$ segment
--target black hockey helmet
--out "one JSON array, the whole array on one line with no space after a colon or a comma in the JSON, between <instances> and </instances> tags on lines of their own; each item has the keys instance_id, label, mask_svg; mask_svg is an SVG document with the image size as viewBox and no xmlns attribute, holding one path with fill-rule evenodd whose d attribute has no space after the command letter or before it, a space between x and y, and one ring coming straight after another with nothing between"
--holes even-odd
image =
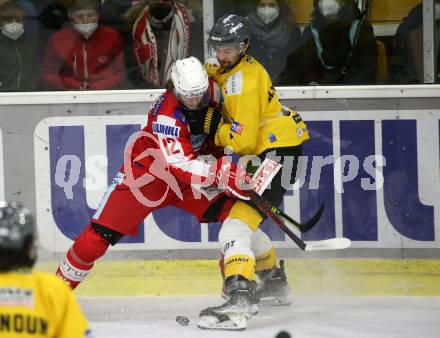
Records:
<instances>
[{"instance_id":1,"label":"black hockey helmet","mask_svg":"<svg viewBox=\"0 0 440 338\"><path fill-rule=\"evenodd\" d=\"M7 271L17 269L23 267L32 267L36 258L34 245L35 229L35 223L33 218L29 209L25 208L20 204L16 202L0 202L0 271Z\"/></svg>"},{"instance_id":2,"label":"black hockey helmet","mask_svg":"<svg viewBox=\"0 0 440 338\"><path fill-rule=\"evenodd\" d=\"M238 43L248 43L250 36L250 26L247 20L243 17L238 15L232 14L228 14L219 18L214 25L210 31L208 39L208 44L212 46L216 45Z\"/></svg>"}]
</instances>

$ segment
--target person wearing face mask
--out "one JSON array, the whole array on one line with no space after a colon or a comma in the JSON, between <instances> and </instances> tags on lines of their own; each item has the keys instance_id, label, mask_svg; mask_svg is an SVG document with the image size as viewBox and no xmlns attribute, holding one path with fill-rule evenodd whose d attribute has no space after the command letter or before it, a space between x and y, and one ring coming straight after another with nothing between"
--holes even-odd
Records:
<instances>
[{"instance_id":1,"label":"person wearing face mask","mask_svg":"<svg viewBox=\"0 0 440 338\"><path fill-rule=\"evenodd\" d=\"M278 79L281 72L284 69L288 55L298 48L301 38L301 33L300 29L295 23L290 8L284 0L260 0L257 5L256 9L247 16L251 29L251 33L249 54L259 61L268 72L274 85L278 85Z\"/></svg>"},{"instance_id":2,"label":"person wearing face mask","mask_svg":"<svg viewBox=\"0 0 440 338\"><path fill-rule=\"evenodd\" d=\"M301 45L298 50L289 56L287 65L282 74L280 83L284 85L291 85L296 84L305 85L324 84L331 85L343 84L350 85L375 83L376 79L377 57L377 45L371 24L364 19L355 0L314 0L314 5L311 24L304 29Z\"/></svg>"},{"instance_id":3,"label":"person wearing face mask","mask_svg":"<svg viewBox=\"0 0 440 338\"><path fill-rule=\"evenodd\" d=\"M118 32L108 27L98 24L101 4L99 0L76 0L68 9L68 15L71 25L52 35L49 40L43 60L41 78L47 89L58 90L101 90L122 88L125 80L125 72L123 46L123 40Z\"/></svg>"},{"instance_id":4,"label":"person wearing face mask","mask_svg":"<svg viewBox=\"0 0 440 338\"><path fill-rule=\"evenodd\" d=\"M0 39L0 91L6 92L15 91L29 91L36 90L38 75L38 68L35 62L36 49L30 40L24 38L25 27L25 12L14 3L6 3L0 7L0 26L1 30Z\"/></svg>"},{"instance_id":5,"label":"person wearing face mask","mask_svg":"<svg viewBox=\"0 0 440 338\"><path fill-rule=\"evenodd\" d=\"M23 10L25 14L24 25L26 26L26 30L24 33L24 37L29 40L34 42L34 47L38 41L39 37L39 32L38 25L37 21L38 13L33 3L27 0L0 0L0 6L9 3L15 3L19 8Z\"/></svg>"},{"instance_id":6,"label":"person wearing face mask","mask_svg":"<svg viewBox=\"0 0 440 338\"><path fill-rule=\"evenodd\" d=\"M390 82L396 84L405 84L424 83L423 56L423 4L421 3L412 9L399 25L391 44L389 59L390 67ZM434 46L437 59L434 65L435 76L434 81L440 83L440 73L439 69L440 57L439 58L440 34L440 0L435 0L434 5L434 35L435 39Z\"/></svg>"},{"instance_id":7,"label":"person wearing face mask","mask_svg":"<svg viewBox=\"0 0 440 338\"><path fill-rule=\"evenodd\" d=\"M140 13L134 25L132 34L133 40L133 48L140 71L148 88L163 88L170 77L171 67L174 61L187 57L189 55L190 43L190 20L186 7L182 4L173 0L150 0Z\"/></svg>"}]
</instances>

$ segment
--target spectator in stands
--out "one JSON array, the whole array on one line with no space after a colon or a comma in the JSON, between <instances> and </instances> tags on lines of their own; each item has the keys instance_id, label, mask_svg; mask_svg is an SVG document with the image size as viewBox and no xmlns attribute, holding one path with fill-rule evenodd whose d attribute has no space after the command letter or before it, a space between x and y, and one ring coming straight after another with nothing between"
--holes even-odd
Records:
<instances>
[{"instance_id":1,"label":"spectator in stands","mask_svg":"<svg viewBox=\"0 0 440 338\"><path fill-rule=\"evenodd\" d=\"M190 25L189 16L186 7L182 4L173 0L149 0L147 6L145 6L138 16L133 28L133 47L140 71L146 82L147 88L163 88L170 77L170 73L173 62L179 59L185 58L189 55L190 39Z\"/></svg>"},{"instance_id":2,"label":"spectator in stands","mask_svg":"<svg viewBox=\"0 0 440 338\"><path fill-rule=\"evenodd\" d=\"M181 1L187 9L189 17L190 25L190 45L191 55L203 62L205 57L204 52L205 40L203 24L203 0L187 0L185 1Z\"/></svg>"},{"instance_id":3,"label":"spectator in stands","mask_svg":"<svg viewBox=\"0 0 440 338\"><path fill-rule=\"evenodd\" d=\"M41 64L47 45L49 38L56 32L67 26L69 22L67 14L67 7L75 0L31 0L36 8L38 14L37 19L38 19L37 24L39 24L39 32L40 38L37 40L39 52L38 59L39 64Z\"/></svg>"},{"instance_id":4,"label":"spectator in stands","mask_svg":"<svg viewBox=\"0 0 440 338\"><path fill-rule=\"evenodd\" d=\"M98 24L101 4L99 0L77 0L68 8L68 14L71 25L54 34L49 40L43 62L41 79L48 89L63 90L93 90L116 89L120 88L124 82L125 76L123 41L119 33L112 29Z\"/></svg>"},{"instance_id":5,"label":"spectator in stands","mask_svg":"<svg viewBox=\"0 0 440 338\"><path fill-rule=\"evenodd\" d=\"M0 40L0 91L29 91L36 90L38 75L38 68L35 62L36 49L34 44L28 39L24 39L24 34L27 29L25 22L25 12L16 4L12 2L8 2L0 6L0 25L1 29Z\"/></svg>"},{"instance_id":6,"label":"spectator in stands","mask_svg":"<svg viewBox=\"0 0 440 338\"><path fill-rule=\"evenodd\" d=\"M362 84L370 84L375 82L377 62L377 50L375 38L371 24L364 19L358 8L355 0L314 0L314 7L311 24L305 28L302 43L298 51L291 54L288 59L287 65L282 75L281 83L286 85L293 84L304 84L308 85L319 84L345 84L349 85Z\"/></svg>"},{"instance_id":7,"label":"spectator in stands","mask_svg":"<svg viewBox=\"0 0 440 338\"><path fill-rule=\"evenodd\" d=\"M125 16L125 15L132 7L137 2L132 0L103 0L101 4L100 23L117 31L121 34L124 42L124 52L125 66L127 77L127 81L124 85L125 89L141 88L144 87L145 83L138 69L136 58L132 46L132 26Z\"/></svg>"},{"instance_id":8,"label":"spectator in stands","mask_svg":"<svg viewBox=\"0 0 440 338\"><path fill-rule=\"evenodd\" d=\"M424 83L423 56L423 4L421 3L411 10L408 15L399 26L393 39L391 44L390 61L390 83L401 84ZM438 53L440 41L440 0L435 0L435 9L434 13L435 19L434 31L435 43L435 54L437 57L435 64L435 82L440 82L439 65L440 58Z\"/></svg>"},{"instance_id":9,"label":"spectator in stands","mask_svg":"<svg viewBox=\"0 0 440 338\"><path fill-rule=\"evenodd\" d=\"M0 6L7 3L11 3L15 2L16 5L24 11L25 15L24 26L25 24L26 28L24 35L25 39L33 40L36 44L39 37L39 33L37 21L37 15L38 17L37 11L32 3L26 0L0 0Z\"/></svg>"},{"instance_id":10,"label":"spectator in stands","mask_svg":"<svg viewBox=\"0 0 440 338\"><path fill-rule=\"evenodd\" d=\"M301 40L301 33L300 29L294 22L293 15L287 3L283 0L259 0L255 9L247 17L251 27L250 49L248 53L260 62L268 72L274 85L278 84L278 79L281 72L285 68L287 57L298 48Z\"/></svg>"},{"instance_id":11,"label":"spectator in stands","mask_svg":"<svg viewBox=\"0 0 440 338\"><path fill-rule=\"evenodd\" d=\"M215 22L219 18L227 14L232 14L239 15L244 17L250 13L255 7L257 1L253 0L223 0L221 1L214 1L214 6Z\"/></svg>"},{"instance_id":12,"label":"spectator in stands","mask_svg":"<svg viewBox=\"0 0 440 338\"><path fill-rule=\"evenodd\" d=\"M40 14L39 16L40 22L43 28L53 31L57 31L60 30L69 23L69 19L67 13L67 9L75 0L54 0L47 4L43 8L44 2L40 1Z\"/></svg>"}]
</instances>

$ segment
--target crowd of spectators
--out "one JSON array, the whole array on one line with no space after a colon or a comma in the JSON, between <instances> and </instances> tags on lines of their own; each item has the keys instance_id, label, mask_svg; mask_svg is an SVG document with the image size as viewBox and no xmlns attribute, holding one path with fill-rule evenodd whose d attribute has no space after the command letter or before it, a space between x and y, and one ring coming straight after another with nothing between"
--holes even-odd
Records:
<instances>
[{"instance_id":1,"label":"crowd of spectators","mask_svg":"<svg viewBox=\"0 0 440 338\"><path fill-rule=\"evenodd\" d=\"M192 0L0 0L0 91L96 90L147 88L163 88L169 78L170 68L174 61L192 55L204 60L203 0ZM386 53L379 48L381 44L365 14L360 11L356 0L314 0L309 24L299 26L289 0L247 0L239 1L225 0L214 4L216 17L228 12L245 16L251 24L250 54L268 70L274 85L346 85L373 84L386 82L396 84L423 83L423 16L421 3L409 12L386 47ZM435 37L440 36L440 0L435 0ZM435 38L435 53L437 57L440 38ZM378 75L385 66L386 73L380 80ZM385 60L380 65L380 56L385 53ZM435 74L439 72L436 61Z\"/></svg>"}]
</instances>

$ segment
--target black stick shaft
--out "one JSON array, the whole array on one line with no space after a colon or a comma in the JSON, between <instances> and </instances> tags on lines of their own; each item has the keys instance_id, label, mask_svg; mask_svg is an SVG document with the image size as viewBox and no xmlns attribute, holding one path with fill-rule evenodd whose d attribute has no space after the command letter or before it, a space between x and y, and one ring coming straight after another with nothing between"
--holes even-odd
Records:
<instances>
[{"instance_id":1,"label":"black stick shaft","mask_svg":"<svg viewBox=\"0 0 440 338\"><path fill-rule=\"evenodd\" d=\"M248 193L251 200L257 208L273 220L277 226L278 226L297 244L300 249L305 250L306 246L306 243L291 231L272 209L272 206L264 199L252 190L251 189Z\"/></svg>"}]
</instances>

